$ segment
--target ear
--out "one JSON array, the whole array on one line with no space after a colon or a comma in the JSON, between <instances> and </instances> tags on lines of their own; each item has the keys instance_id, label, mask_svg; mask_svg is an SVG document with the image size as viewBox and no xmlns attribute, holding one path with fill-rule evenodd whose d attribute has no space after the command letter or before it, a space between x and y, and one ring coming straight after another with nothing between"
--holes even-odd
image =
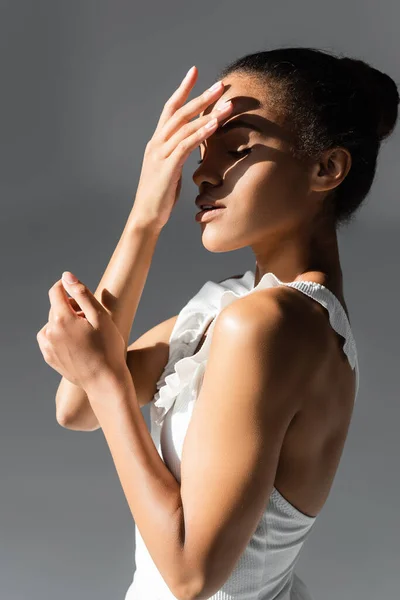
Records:
<instances>
[{"instance_id":1,"label":"ear","mask_svg":"<svg viewBox=\"0 0 400 600\"><path fill-rule=\"evenodd\" d=\"M319 160L315 163L311 173L311 188L315 191L328 191L337 187L346 177L351 167L352 161L350 152L346 148L338 147L339 148L330 149L324 152Z\"/></svg>"}]
</instances>

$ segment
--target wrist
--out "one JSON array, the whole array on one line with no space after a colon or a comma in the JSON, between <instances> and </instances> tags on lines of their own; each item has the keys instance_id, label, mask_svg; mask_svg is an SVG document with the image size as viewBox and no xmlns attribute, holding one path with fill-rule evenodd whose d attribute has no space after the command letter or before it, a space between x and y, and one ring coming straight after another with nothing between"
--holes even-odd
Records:
<instances>
[{"instance_id":1,"label":"wrist","mask_svg":"<svg viewBox=\"0 0 400 600\"><path fill-rule=\"evenodd\" d=\"M95 378L84 388L89 400L99 398L110 393L113 394L117 394L125 391L129 386L133 384L131 374L126 364L119 371L105 372L99 375Z\"/></svg>"},{"instance_id":2,"label":"wrist","mask_svg":"<svg viewBox=\"0 0 400 600\"><path fill-rule=\"evenodd\" d=\"M164 226L157 220L157 219L143 213L133 207L129 215L128 220L128 228L135 230L139 230L147 234L152 235L159 235Z\"/></svg>"}]
</instances>

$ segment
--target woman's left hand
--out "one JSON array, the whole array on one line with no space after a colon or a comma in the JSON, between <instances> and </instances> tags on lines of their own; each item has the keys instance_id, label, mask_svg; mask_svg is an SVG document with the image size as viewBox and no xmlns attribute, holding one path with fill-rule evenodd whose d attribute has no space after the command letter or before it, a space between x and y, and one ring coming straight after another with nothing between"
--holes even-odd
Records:
<instances>
[{"instance_id":1,"label":"woman's left hand","mask_svg":"<svg viewBox=\"0 0 400 600\"><path fill-rule=\"evenodd\" d=\"M49 290L50 305L49 322L37 333L37 340L46 363L75 385L79 386L87 392L100 381L110 378L114 380L126 371L126 343L108 312L85 285L77 279L75 283L68 283L65 278L70 272L63 272L63 278L57 281ZM66 290L81 309L80 313L76 312L70 303Z\"/></svg>"}]
</instances>

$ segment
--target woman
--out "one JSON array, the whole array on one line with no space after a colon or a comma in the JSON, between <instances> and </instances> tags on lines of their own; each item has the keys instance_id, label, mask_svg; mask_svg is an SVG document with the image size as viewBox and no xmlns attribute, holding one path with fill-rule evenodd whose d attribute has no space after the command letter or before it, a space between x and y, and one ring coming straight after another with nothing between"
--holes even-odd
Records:
<instances>
[{"instance_id":1,"label":"woman","mask_svg":"<svg viewBox=\"0 0 400 600\"><path fill-rule=\"evenodd\" d=\"M107 287L116 302L110 310L126 342L145 282L158 235L168 220L180 193L182 165L193 150L200 146L201 164L192 176L201 193L196 200L198 208L208 205L199 217L204 247L213 252L226 252L250 246L256 257L256 269L219 282L207 281L176 316L145 334L129 347L127 360L140 407L150 402L152 446L141 420L139 432L125 424L124 436L114 437L99 406L66 381L62 381L64 425L74 428L74 415L83 414L93 430L100 422L110 446L136 525L136 572L124 600L163 598L294 600L310 599L309 590L294 571L299 553L329 495L345 443L359 382L357 351L344 298L337 235L338 228L350 222L372 186L381 141L389 135L396 124L399 96L394 80L363 62L310 48L283 48L246 55L224 68L216 87L185 104L198 75L194 66L166 104L153 137L147 145L139 184L129 224L97 291ZM131 434L136 454L128 465L121 448ZM135 485L128 486L128 470Z\"/></svg>"}]
</instances>

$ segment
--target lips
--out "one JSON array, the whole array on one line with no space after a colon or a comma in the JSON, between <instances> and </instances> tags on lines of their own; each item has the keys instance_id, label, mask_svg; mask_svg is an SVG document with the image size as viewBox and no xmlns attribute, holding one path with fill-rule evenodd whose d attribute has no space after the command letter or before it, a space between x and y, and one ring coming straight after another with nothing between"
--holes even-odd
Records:
<instances>
[{"instance_id":1,"label":"lips","mask_svg":"<svg viewBox=\"0 0 400 600\"><path fill-rule=\"evenodd\" d=\"M223 210L227 207L223 207L222 206L218 207L214 207L213 209L209 209L201 210L195 215L195 220L199 222L208 222L211 220L215 219L221 212L221 210Z\"/></svg>"},{"instance_id":2,"label":"lips","mask_svg":"<svg viewBox=\"0 0 400 600\"><path fill-rule=\"evenodd\" d=\"M203 205L212 206L214 207L212 208L226 208L226 206L220 202L216 201L205 195L200 195L196 197L195 203L201 210Z\"/></svg>"}]
</instances>

